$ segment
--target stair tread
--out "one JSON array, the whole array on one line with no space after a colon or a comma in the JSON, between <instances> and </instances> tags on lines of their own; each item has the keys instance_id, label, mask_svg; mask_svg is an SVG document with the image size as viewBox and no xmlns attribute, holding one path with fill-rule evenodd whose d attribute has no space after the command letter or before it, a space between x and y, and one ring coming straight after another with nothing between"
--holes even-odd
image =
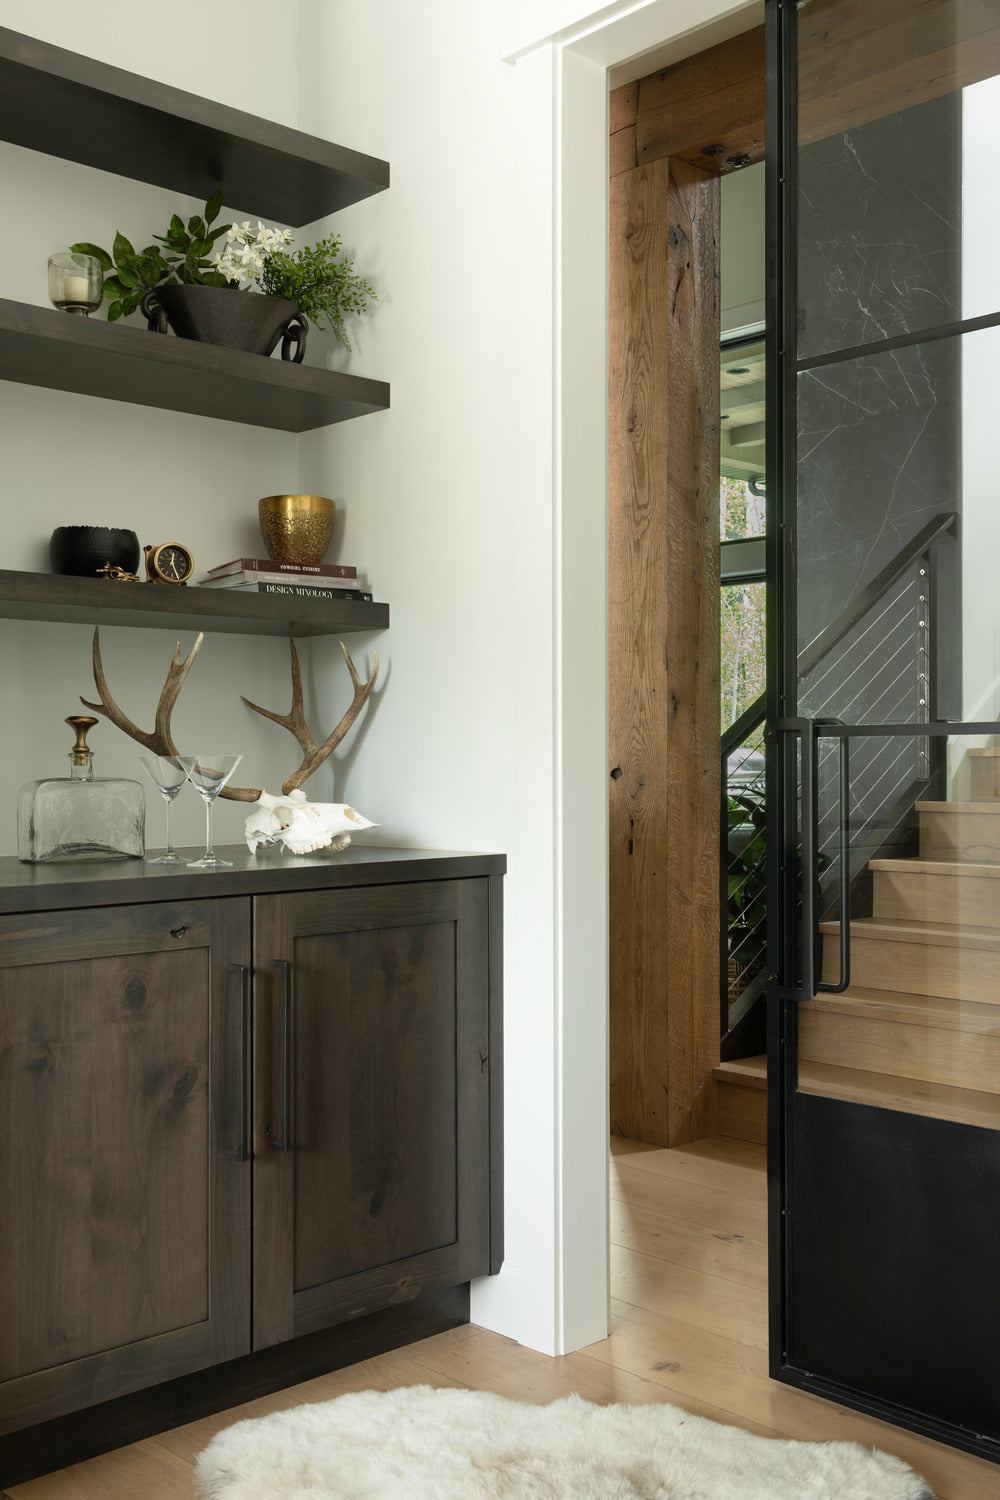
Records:
<instances>
[{"instance_id":1,"label":"stair tread","mask_svg":"<svg viewBox=\"0 0 1000 1500\"><path fill-rule=\"evenodd\" d=\"M874 871L885 871L921 875L963 876L973 878L1000 879L1000 864L970 861L949 861L919 858L880 858L869 861L869 868Z\"/></svg>"},{"instance_id":2,"label":"stair tread","mask_svg":"<svg viewBox=\"0 0 1000 1500\"><path fill-rule=\"evenodd\" d=\"M721 1082L754 1089L766 1089L766 1075L767 1071L766 1056L759 1056L722 1062L713 1069L713 1077Z\"/></svg>"},{"instance_id":3,"label":"stair tread","mask_svg":"<svg viewBox=\"0 0 1000 1500\"><path fill-rule=\"evenodd\" d=\"M805 1004L813 1011L836 1014L851 1015L938 1030L955 1030L985 1034L1000 1033L1000 1005L989 1002L970 1001L851 985L844 993L834 995L821 993Z\"/></svg>"},{"instance_id":4,"label":"stair tread","mask_svg":"<svg viewBox=\"0 0 1000 1500\"><path fill-rule=\"evenodd\" d=\"M968 924L954 924L899 917L860 917L851 919L851 935L868 939L884 939L894 941L936 943L946 946L966 946L1000 948L1000 936L994 928ZM838 935L840 930L839 920L820 922L820 931L829 934Z\"/></svg>"},{"instance_id":5,"label":"stair tread","mask_svg":"<svg viewBox=\"0 0 1000 1500\"><path fill-rule=\"evenodd\" d=\"M1000 1128L1000 1098L996 1094L842 1067L834 1064L806 1062L799 1066L798 1088L800 1093L819 1094L829 1097L993 1128Z\"/></svg>"},{"instance_id":6,"label":"stair tread","mask_svg":"<svg viewBox=\"0 0 1000 1500\"><path fill-rule=\"evenodd\" d=\"M937 814L960 813L960 812L989 815L1000 815L1000 799L990 801L918 801L915 805L917 812L931 812Z\"/></svg>"},{"instance_id":7,"label":"stair tread","mask_svg":"<svg viewBox=\"0 0 1000 1500\"><path fill-rule=\"evenodd\" d=\"M1000 933L994 928L963 924L932 923L915 919L862 917L852 919L850 926L852 939L889 941L984 950L1000 951ZM839 936L840 921L825 921L820 924L820 932Z\"/></svg>"}]
</instances>

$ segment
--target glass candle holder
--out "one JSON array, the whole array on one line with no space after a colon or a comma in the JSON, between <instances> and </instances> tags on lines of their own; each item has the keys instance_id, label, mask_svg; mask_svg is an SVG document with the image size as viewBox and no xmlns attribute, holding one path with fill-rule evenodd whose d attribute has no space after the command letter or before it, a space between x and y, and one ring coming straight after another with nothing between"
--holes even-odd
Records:
<instances>
[{"instance_id":1,"label":"glass candle holder","mask_svg":"<svg viewBox=\"0 0 1000 1500\"><path fill-rule=\"evenodd\" d=\"M77 315L87 316L99 308L103 299L103 273L101 263L96 257L72 251L61 251L48 258L48 281L49 297L56 308Z\"/></svg>"}]
</instances>

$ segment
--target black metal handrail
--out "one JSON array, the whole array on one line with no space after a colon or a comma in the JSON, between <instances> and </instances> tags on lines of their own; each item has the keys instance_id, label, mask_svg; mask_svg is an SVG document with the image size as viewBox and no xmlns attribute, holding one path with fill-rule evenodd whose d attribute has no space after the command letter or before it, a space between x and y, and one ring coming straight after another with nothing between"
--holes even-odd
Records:
<instances>
[{"instance_id":1,"label":"black metal handrail","mask_svg":"<svg viewBox=\"0 0 1000 1500\"><path fill-rule=\"evenodd\" d=\"M884 568L844 611L810 642L799 656L798 675L800 680L811 672L823 659L863 618L882 596L928 548L931 544L952 527L957 518L957 512L943 512L934 517ZM721 737L723 764L750 733L765 720L765 695L761 694Z\"/></svg>"},{"instance_id":2,"label":"black metal handrail","mask_svg":"<svg viewBox=\"0 0 1000 1500\"><path fill-rule=\"evenodd\" d=\"M840 615L827 625L800 654L798 664L798 676L800 680L810 673L829 653L863 618L888 590L927 549L931 544L952 527L957 518L957 512L944 512L937 515L903 548L890 561Z\"/></svg>"},{"instance_id":3,"label":"black metal handrail","mask_svg":"<svg viewBox=\"0 0 1000 1500\"><path fill-rule=\"evenodd\" d=\"M835 720L790 719L779 721L777 731L799 735L802 747L802 824L801 905L802 915L801 978L795 986L778 992L785 998L810 1001L818 992L841 993L850 983L850 877L848 851L844 843L849 837L847 818L850 790L848 747L851 738L889 738L899 736L927 736L933 738L956 736L991 736L1000 733L1000 722L986 721L953 722L943 721L873 725L847 725ZM837 983L821 981L818 909L818 852L816 794L816 772L819 738L838 739L840 754L841 864L840 977Z\"/></svg>"},{"instance_id":4,"label":"black metal handrail","mask_svg":"<svg viewBox=\"0 0 1000 1500\"><path fill-rule=\"evenodd\" d=\"M854 630L933 544L956 524L957 512L942 512L933 517L890 561L852 601L799 653L798 676L801 682ZM759 696L721 736L722 798L720 894L720 1036L727 1037L730 1017L728 967L729 928L728 915L729 889L729 808L728 760L765 721L765 695ZM838 880L842 918L840 978L836 990L846 989L850 975L849 924L847 920L852 875L849 854L849 768L847 762L847 740L842 741L840 752L838 814L841 867ZM813 851L813 868L818 868L818 827L809 818L810 836L817 846ZM818 789L817 767L813 762L811 798L815 799ZM907 733L926 730L926 723L908 727ZM891 733L893 726L882 726L883 733Z\"/></svg>"},{"instance_id":5,"label":"black metal handrail","mask_svg":"<svg viewBox=\"0 0 1000 1500\"><path fill-rule=\"evenodd\" d=\"M722 735L721 744L721 752L723 767L730 756L755 729L763 723L765 718L765 699L763 694L756 699Z\"/></svg>"}]
</instances>

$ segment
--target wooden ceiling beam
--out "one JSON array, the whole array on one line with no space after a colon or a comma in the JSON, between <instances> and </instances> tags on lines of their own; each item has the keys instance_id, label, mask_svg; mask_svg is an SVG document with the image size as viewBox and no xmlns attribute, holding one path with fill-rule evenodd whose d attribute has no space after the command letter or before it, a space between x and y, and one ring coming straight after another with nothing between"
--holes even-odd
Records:
<instances>
[{"instance_id":1,"label":"wooden ceiling beam","mask_svg":"<svg viewBox=\"0 0 1000 1500\"><path fill-rule=\"evenodd\" d=\"M610 96L610 133L614 134L622 129L635 126L637 117L639 84L637 80L612 90Z\"/></svg>"},{"instance_id":2,"label":"wooden ceiling beam","mask_svg":"<svg viewBox=\"0 0 1000 1500\"><path fill-rule=\"evenodd\" d=\"M828 0L820 6L805 6L799 14L799 129L802 143L819 140L956 91L1000 73L1000 0L978 0L960 7L929 0Z\"/></svg>"},{"instance_id":3,"label":"wooden ceiling beam","mask_svg":"<svg viewBox=\"0 0 1000 1500\"><path fill-rule=\"evenodd\" d=\"M613 177L636 166L636 127L639 85L638 80L611 91L610 98L610 176Z\"/></svg>"},{"instance_id":4,"label":"wooden ceiling beam","mask_svg":"<svg viewBox=\"0 0 1000 1500\"><path fill-rule=\"evenodd\" d=\"M612 92L612 122L620 122L612 137L612 174L665 157L678 158L718 175L762 159L764 139L764 27L758 27L638 81L634 150L630 160L627 139L614 140L628 129L626 89L636 89L635 83Z\"/></svg>"},{"instance_id":5,"label":"wooden ceiling beam","mask_svg":"<svg viewBox=\"0 0 1000 1500\"><path fill-rule=\"evenodd\" d=\"M799 10L799 136L803 143L826 138L1000 74L1000 0L973 0L959 8L934 0L824 0ZM757 27L710 49L611 92L611 176L664 157L680 158L718 175L764 159L764 27Z\"/></svg>"}]
</instances>

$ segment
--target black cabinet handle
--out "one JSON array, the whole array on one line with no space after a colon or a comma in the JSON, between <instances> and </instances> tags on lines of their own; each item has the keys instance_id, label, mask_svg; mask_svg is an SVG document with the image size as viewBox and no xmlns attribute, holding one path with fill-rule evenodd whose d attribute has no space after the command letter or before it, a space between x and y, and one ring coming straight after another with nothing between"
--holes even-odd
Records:
<instances>
[{"instance_id":1,"label":"black cabinet handle","mask_svg":"<svg viewBox=\"0 0 1000 1500\"><path fill-rule=\"evenodd\" d=\"M292 965L286 960L273 960L271 966L281 972L281 1095L280 1108L281 1132L279 1137L271 1141L272 1149L284 1152L292 1151L292 1072L293 1050L293 1010Z\"/></svg>"},{"instance_id":2,"label":"black cabinet handle","mask_svg":"<svg viewBox=\"0 0 1000 1500\"><path fill-rule=\"evenodd\" d=\"M247 1161L249 1156L248 1139L249 1070L250 1062L250 1034L249 970L247 966L234 963L229 965L229 973L240 975L238 1077L237 1104L238 1121L235 1133L236 1145L227 1152L228 1159L239 1162Z\"/></svg>"}]
</instances>

